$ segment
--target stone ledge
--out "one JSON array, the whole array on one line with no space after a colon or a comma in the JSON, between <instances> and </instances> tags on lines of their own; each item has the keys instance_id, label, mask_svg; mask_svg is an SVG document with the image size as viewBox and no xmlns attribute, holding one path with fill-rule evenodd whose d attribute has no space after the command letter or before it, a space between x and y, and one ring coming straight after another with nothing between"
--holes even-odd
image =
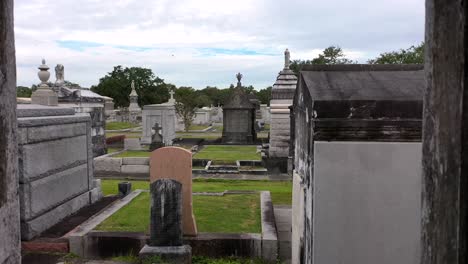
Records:
<instances>
[{"instance_id":1,"label":"stone ledge","mask_svg":"<svg viewBox=\"0 0 468 264\"><path fill-rule=\"evenodd\" d=\"M30 127L37 126L56 125L63 124L80 123L87 122L91 123L91 117L87 114L77 114L72 116L51 116L29 117L24 117L18 118L18 127Z\"/></svg>"},{"instance_id":2,"label":"stone ledge","mask_svg":"<svg viewBox=\"0 0 468 264\"><path fill-rule=\"evenodd\" d=\"M269 191L263 191L260 193L261 199L261 214L262 236L262 258L268 262L275 263L278 257L278 242L276 225L275 221L274 210L273 205L271 199L271 195Z\"/></svg>"},{"instance_id":3,"label":"stone ledge","mask_svg":"<svg viewBox=\"0 0 468 264\"><path fill-rule=\"evenodd\" d=\"M191 264L191 259L192 251L190 246L186 245L179 246L163 247L155 247L146 245L139 251L139 257L143 262L147 258L155 257L160 257L164 263L185 264Z\"/></svg>"},{"instance_id":4,"label":"stone ledge","mask_svg":"<svg viewBox=\"0 0 468 264\"><path fill-rule=\"evenodd\" d=\"M18 105L17 106L17 117L19 118L26 117L30 117L53 116L57 116L74 115L76 111L72 108L68 107L46 106L34 104L20 104Z\"/></svg>"}]
</instances>

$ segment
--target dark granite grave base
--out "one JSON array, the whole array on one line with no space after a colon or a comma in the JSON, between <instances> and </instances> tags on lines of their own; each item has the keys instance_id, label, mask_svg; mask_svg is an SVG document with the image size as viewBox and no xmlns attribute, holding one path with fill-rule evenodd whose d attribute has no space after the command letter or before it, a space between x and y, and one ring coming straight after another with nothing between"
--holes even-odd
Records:
<instances>
[{"instance_id":1,"label":"dark granite grave base","mask_svg":"<svg viewBox=\"0 0 468 264\"><path fill-rule=\"evenodd\" d=\"M284 158L263 158L262 161L264 164L264 165L268 170L268 172L273 173L287 173L288 171L288 158L286 157Z\"/></svg>"},{"instance_id":2,"label":"dark granite grave base","mask_svg":"<svg viewBox=\"0 0 468 264\"><path fill-rule=\"evenodd\" d=\"M139 253L139 257L143 262L145 259L152 260L153 258L157 258L169 264L173 263L176 264L191 264L191 247L187 245L180 246L164 247L156 247L145 245Z\"/></svg>"}]
</instances>

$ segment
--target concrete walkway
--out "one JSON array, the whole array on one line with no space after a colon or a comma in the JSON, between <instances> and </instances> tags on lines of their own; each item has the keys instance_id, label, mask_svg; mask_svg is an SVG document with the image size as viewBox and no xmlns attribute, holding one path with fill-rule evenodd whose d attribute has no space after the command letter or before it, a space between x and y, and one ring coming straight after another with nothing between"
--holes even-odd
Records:
<instances>
[{"instance_id":1,"label":"concrete walkway","mask_svg":"<svg viewBox=\"0 0 468 264\"><path fill-rule=\"evenodd\" d=\"M292 211L291 206L284 206L278 205L280 206L274 206L274 211L276 222L278 234L279 246L279 256L282 263L291 263L291 237L292 215Z\"/></svg>"}]
</instances>

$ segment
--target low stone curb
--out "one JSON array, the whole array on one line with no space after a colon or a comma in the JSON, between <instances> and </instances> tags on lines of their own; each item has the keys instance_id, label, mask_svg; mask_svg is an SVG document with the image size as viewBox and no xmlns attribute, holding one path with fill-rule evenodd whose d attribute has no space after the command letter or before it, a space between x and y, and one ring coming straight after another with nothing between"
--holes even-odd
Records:
<instances>
[{"instance_id":1,"label":"low stone curb","mask_svg":"<svg viewBox=\"0 0 468 264\"><path fill-rule=\"evenodd\" d=\"M63 237L68 238L69 242L69 246L70 252L75 254L81 257L86 257L86 245L84 237L98 225L120 209L129 203L140 194L143 190L137 189L128 195L116 201L108 206L100 212L93 216L83 223L72 230Z\"/></svg>"}]
</instances>

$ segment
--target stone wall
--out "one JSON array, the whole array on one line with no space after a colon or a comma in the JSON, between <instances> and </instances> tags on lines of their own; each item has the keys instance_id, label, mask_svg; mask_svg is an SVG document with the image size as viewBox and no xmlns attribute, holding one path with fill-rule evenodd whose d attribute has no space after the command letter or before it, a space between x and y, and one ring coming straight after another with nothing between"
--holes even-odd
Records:
<instances>
[{"instance_id":1,"label":"stone wall","mask_svg":"<svg viewBox=\"0 0 468 264\"><path fill-rule=\"evenodd\" d=\"M16 117L15 113L16 105L16 68L13 23L13 0L4 0L0 2L0 107L0 236L1 240L0 245L0 263L5 264L16 264L21 263L20 248L20 236L19 213L17 167L17 148Z\"/></svg>"},{"instance_id":2,"label":"stone wall","mask_svg":"<svg viewBox=\"0 0 468 264\"><path fill-rule=\"evenodd\" d=\"M99 199L101 195L100 186L96 186L94 179L92 139L92 123L89 114L76 114L73 108L48 107L36 105L18 105L18 134L19 168L21 231L22 239L29 240L35 237L67 216L72 214L81 208Z\"/></svg>"}]
</instances>

